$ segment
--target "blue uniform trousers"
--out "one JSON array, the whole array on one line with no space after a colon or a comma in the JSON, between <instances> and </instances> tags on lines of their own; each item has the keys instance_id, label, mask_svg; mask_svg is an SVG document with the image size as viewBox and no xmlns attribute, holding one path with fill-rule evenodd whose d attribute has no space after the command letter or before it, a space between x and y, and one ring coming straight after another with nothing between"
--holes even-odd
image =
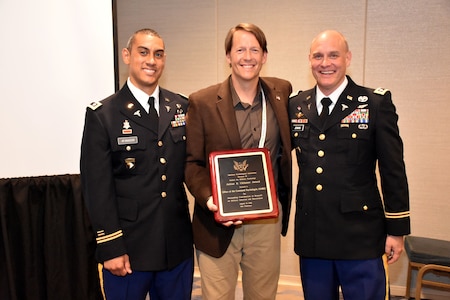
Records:
<instances>
[{"instance_id":1,"label":"blue uniform trousers","mask_svg":"<svg viewBox=\"0 0 450 300\"><path fill-rule=\"evenodd\" d=\"M389 299L389 289L387 267L387 262L384 256L376 259L362 260L332 260L300 257L300 271L302 280L302 284L305 300L339 300L339 286L341 289L345 300L384 300Z\"/></svg>"},{"instance_id":2,"label":"blue uniform trousers","mask_svg":"<svg viewBox=\"0 0 450 300\"><path fill-rule=\"evenodd\" d=\"M191 299L192 286L193 280L193 257L181 263L173 269L164 271L148 272L133 271L132 273L125 276L118 276L114 275L107 270L103 269L103 278L105 295L107 300L144 300L148 292L151 300L186 300Z\"/></svg>"}]
</instances>

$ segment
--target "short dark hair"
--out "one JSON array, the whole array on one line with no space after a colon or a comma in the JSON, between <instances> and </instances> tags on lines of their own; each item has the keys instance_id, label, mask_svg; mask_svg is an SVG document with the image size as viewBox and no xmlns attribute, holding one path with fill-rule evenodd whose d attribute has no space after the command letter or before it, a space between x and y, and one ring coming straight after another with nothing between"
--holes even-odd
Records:
<instances>
[{"instance_id":1,"label":"short dark hair","mask_svg":"<svg viewBox=\"0 0 450 300\"><path fill-rule=\"evenodd\" d=\"M162 38L155 30L147 28L142 28L144 29L140 29L134 32L132 36L129 39L127 43L127 47L126 48L131 52L132 47L135 40L136 35L141 34L145 34L153 36L155 36L162 39Z\"/></svg>"}]
</instances>

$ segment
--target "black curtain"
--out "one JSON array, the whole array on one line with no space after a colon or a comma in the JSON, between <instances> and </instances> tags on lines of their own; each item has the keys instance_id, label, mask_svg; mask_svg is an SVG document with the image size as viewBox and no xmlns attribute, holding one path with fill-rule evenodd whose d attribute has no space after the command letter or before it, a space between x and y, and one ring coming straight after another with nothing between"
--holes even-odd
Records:
<instances>
[{"instance_id":1,"label":"black curtain","mask_svg":"<svg viewBox=\"0 0 450 300\"><path fill-rule=\"evenodd\" d=\"M29 299L38 300L42 299L67 300L103 299L101 291L97 265L94 257L95 245L95 239L83 201L79 175L47 176L0 179L0 299L9 299L14 300Z\"/></svg>"}]
</instances>

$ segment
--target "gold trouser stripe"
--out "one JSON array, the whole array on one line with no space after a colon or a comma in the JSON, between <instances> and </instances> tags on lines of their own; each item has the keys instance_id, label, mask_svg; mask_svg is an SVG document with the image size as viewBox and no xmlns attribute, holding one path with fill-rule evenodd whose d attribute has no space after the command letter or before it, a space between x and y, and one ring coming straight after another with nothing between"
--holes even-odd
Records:
<instances>
[{"instance_id":1,"label":"gold trouser stripe","mask_svg":"<svg viewBox=\"0 0 450 300\"><path fill-rule=\"evenodd\" d=\"M386 292L385 296L385 300L389 300L389 293L390 295L389 286L389 274L388 267L387 256L385 253L382 257L385 273L386 282L385 283L385 292Z\"/></svg>"},{"instance_id":2,"label":"gold trouser stripe","mask_svg":"<svg viewBox=\"0 0 450 300\"><path fill-rule=\"evenodd\" d=\"M104 291L103 274L103 265L99 263L98 265L98 269L100 284L103 297L104 300L106 299L105 293Z\"/></svg>"}]
</instances>

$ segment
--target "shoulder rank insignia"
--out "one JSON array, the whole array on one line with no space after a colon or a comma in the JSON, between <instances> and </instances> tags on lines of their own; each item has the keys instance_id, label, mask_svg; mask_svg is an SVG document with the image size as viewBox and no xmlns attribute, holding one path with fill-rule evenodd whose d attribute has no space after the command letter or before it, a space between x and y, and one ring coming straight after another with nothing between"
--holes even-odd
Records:
<instances>
[{"instance_id":1,"label":"shoulder rank insignia","mask_svg":"<svg viewBox=\"0 0 450 300\"><path fill-rule=\"evenodd\" d=\"M294 91L290 94L289 99L291 99L298 95L302 92L302 90L298 90L298 92L294 92Z\"/></svg>"},{"instance_id":2,"label":"shoulder rank insignia","mask_svg":"<svg viewBox=\"0 0 450 300\"><path fill-rule=\"evenodd\" d=\"M178 95L187 100L188 100L188 96L185 95L181 93L178 93Z\"/></svg>"},{"instance_id":3,"label":"shoulder rank insignia","mask_svg":"<svg viewBox=\"0 0 450 300\"><path fill-rule=\"evenodd\" d=\"M383 88L380 87L374 90L375 95L376 94L383 95L387 94L385 93L389 91L390 90Z\"/></svg>"},{"instance_id":4,"label":"shoulder rank insignia","mask_svg":"<svg viewBox=\"0 0 450 300\"><path fill-rule=\"evenodd\" d=\"M102 103L101 103L97 101L91 103L87 106L91 109L95 111L97 109L102 106Z\"/></svg>"}]
</instances>

